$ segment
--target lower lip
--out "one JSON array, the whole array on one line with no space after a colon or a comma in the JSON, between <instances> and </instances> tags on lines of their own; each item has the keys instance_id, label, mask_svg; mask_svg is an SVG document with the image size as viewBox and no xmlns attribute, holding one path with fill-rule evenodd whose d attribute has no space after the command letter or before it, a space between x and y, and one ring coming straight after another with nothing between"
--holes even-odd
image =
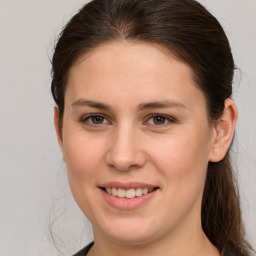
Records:
<instances>
[{"instance_id":1,"label":"lower lip","mask_svg":"<svg viewBox=\"0 0 256 256\"><path fill-rule=\"evenodd\" d=\"M115 208L117 208L123 210L131 210L136 209L143 206L144 205L153 197L155 196L158 190L158 189L155 190L147 194L143 195L139 197L135 197L130 199L126 198L121 198L108 194L105 190L101 189L103 196L109 205Z\"/></svg>"}]
</instances>

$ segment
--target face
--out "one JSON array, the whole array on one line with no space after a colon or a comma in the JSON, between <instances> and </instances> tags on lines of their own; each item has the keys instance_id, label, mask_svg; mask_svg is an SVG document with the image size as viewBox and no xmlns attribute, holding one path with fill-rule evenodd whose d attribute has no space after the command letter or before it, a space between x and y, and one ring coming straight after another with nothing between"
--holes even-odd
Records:
<instances>
[{"instance_id":1,"label":"face","mask_svg":"<svg viewBox=\"0 0 256 256\"><path fill-rule=\"evenodd\" d=\"M123 42L104 44L80 57L70 70L65 95L65 106L61 146L66 164L71 191L78 205L92 223L95 236L132 244L151 242L162 237L174 236L179 237L201 227L200 213L202 196L208 162L211 154L212 140L212 129L208 121L205 97L193 81L191 67L154 45Z\"/></svg>"}]
</instances>

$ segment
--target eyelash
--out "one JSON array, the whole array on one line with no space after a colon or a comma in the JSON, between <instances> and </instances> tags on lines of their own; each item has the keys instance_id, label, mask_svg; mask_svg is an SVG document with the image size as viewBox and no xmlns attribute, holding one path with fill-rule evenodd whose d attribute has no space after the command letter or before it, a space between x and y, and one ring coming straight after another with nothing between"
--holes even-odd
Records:
<instances>
[{"instance_id":1,"label":"eyelash","mask_svg":"<svg viewBox=\"0 0 256 256\"><path fill-rule=\"evenodd\" d=\"M104 123L105 120L109 120L108 119L105 115L98 113L95 114L90 114L82 117L80 121L82 123L88 125L92 127L96 127L98 128L103 125L109 124L111 122L107 121L107 123ZM176 119L172 117L165 115L157 113L153 113L155 114L150 114L147 118L145 122L143 122L144 125L146 121L147 122L149 122L150 119L157 117L164 118L164 124L156 125L158 124L149 124L149 126L153 126L157 128L161 128L162 127L167 126L171 123L175 123L176 121ZM94 117L99 117L104 119L103 122L103 123L96 124L91 121L92 122L88 121Z\"/></svg>"},{"instance_id":2,"label":"eyelash","mask_svg":"<svg viewBox=\"0 0 256 256\"><path fill-rule=\"evenodd\" d=\"M109 120L104 116L106 115L95 113L97 114L90 114L82 117L80 121L81 123L94 127L99 127L101 125L105 125L105 123L95 124L93 122L89 122L88 120L93 118L94 117L99 117L104 119L105 120Z\"/></svg>"}]
</instances>

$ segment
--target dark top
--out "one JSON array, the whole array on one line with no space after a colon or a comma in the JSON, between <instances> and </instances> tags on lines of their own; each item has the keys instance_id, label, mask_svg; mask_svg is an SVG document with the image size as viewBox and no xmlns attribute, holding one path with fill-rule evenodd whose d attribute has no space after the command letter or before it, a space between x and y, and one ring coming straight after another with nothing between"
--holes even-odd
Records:
<instances>
[{"instance_id":1,"label":"dark top","mask_svg":"<svg viewBox=\"0 0 256 256\"><path fill-rule=\"evenodd\" d=\"M89 244L84 248L72 256L86 256L92 246L93 246L94 242L92 242Z\"/></svg>"},{"instance_id":2,"label":"dark top","mask_svg":"<svg viewBox=\"0 0 256 256\"><path fill-rule=\"evenodd\" d=\"M84 248L72 256L86 256L92 246L93 246L94 242L92 242L89 244ZM221 255L222 256L228 256L231 255L229 256L233 255L231 256L235 255L231 253L232 254L222 252Z\"/></svg>"}]
</instances>

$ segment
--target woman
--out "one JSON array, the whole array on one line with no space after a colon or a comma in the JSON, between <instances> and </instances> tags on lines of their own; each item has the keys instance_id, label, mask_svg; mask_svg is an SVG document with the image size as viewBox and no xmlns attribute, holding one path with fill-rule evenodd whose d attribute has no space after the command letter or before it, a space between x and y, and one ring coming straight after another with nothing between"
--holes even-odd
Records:
<instances>
[{"instance_id":1,"label":"woman","mask_svg":"<svg viewBox=\"0 0 256 256\"><path fill-rule=\"evenodd\" d=\"M228 40L218 21L202 6L194 0L94 0L82 8L65 27L57 43L52 62L52 93L57 106L55 110L55 125L59 142L67 168L70 187L76 202L93 226L94 241L75 255L210 255L250 255L250 245L246 242L241 217L240 206L237 187L233 177L229 159L229 149L232 142L237 115L236 105L231 98L234 63Z\"/></svg>"}]
</instances>

